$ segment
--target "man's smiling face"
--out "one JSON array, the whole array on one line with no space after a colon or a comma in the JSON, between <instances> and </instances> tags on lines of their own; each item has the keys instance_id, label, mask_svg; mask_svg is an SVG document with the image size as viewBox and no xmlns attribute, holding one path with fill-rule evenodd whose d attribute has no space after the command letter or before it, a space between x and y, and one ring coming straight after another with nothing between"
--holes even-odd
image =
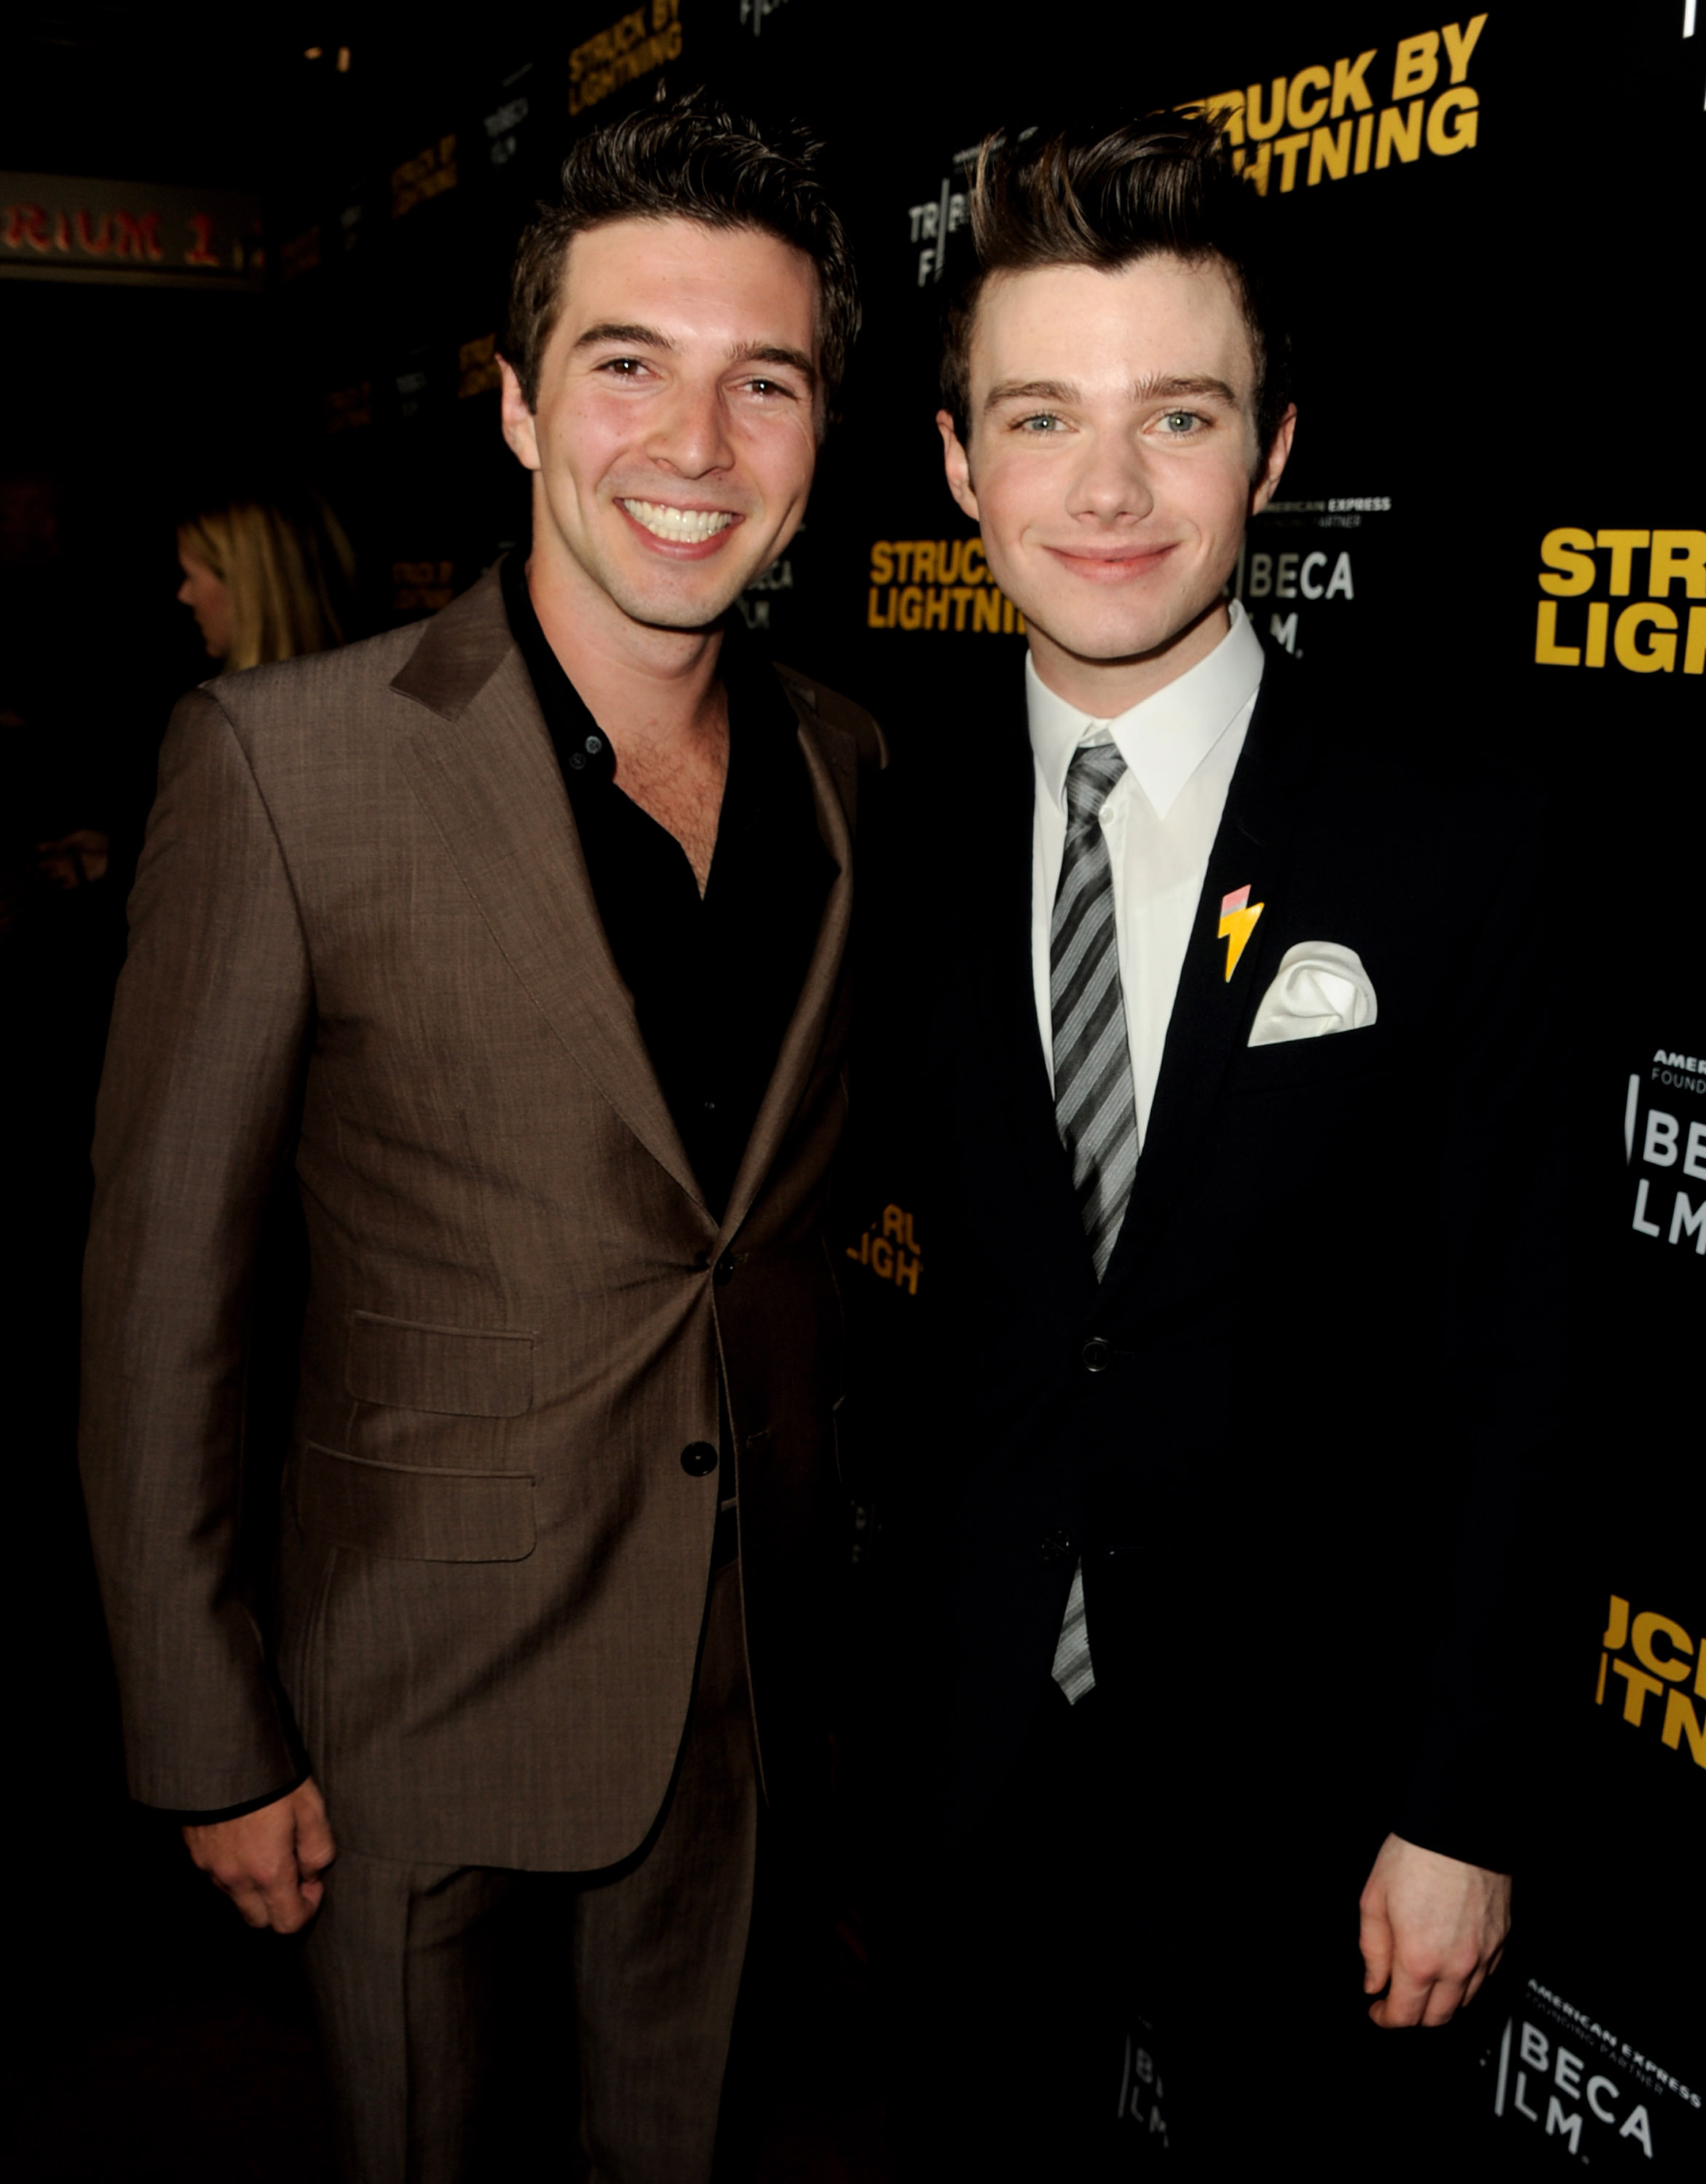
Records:
<instances>
[{"instance_id":1,"label":"man's smiling face","mask_svg":"<svg viewBox=\"0 0 1706 2184\"><path fill-rule=\"evenodd\" d=\"M1256 370L1251 339L1229 276L1217 260L1192 264L1163 254L1110 271L1067 265L992 276L978 302L970 354L969 448L942 415L948 481L961 507L978 521L995 580L1025 614L1039 672L1065 695L1123 664L1159 688L1211 649L1226 627L1221 593L1235 566L1246 519L1270 497L1291 443L1290 417L1265 456L1257 447L1253 418Z\"/></svg>"},{"instance_id":2,"label":"man's smiling face","mask_svg":"<svg viewBox=\"0 0 1706 2184\"><path fill-rule=\"evenodd\" d=\"M815 465L821 410L817 365L818 277L809 258L782 240L756 230L717 231L686 220L621 219L574 237L562 272L562 309L542 358L537 409L529 412L513 372L505 369L504 431L512 450L535 473L534 554L551 577L585 596L589 583L632 621L660 629L698 630L712 623L786 547L802 520Z\"/></svg>"}]
</instances>

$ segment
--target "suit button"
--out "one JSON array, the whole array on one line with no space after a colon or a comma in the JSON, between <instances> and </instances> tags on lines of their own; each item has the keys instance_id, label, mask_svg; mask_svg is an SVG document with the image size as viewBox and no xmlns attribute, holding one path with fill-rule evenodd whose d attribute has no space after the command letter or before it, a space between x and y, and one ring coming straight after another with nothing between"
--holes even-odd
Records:
<instances>
[{"instance_id":1,"label":"suit button","mask_svg":"<svg viewBox=\"0 0 1706 2184\"><path fill-rule=\"evenodd\" d=\"M1040 1551L1044 1563L1051 1566L1059 1563L1073 1552L1073 1543L1069 1533L1062 1529L1056 1528L1045 1534L1040 1542Z\"/></svg>"},{"instance_id":2,"label":"suit button","mask_svg":"<svg viewBox=\"0 0 1706 2184\"><path fill-rule=\"evenodd\" d=\"M1114 1346L1104 1338L1096 1337L1085 1341L1081 1351L1081 1361L1085 1369L1092 1373L1104 1372L1113 1364L1116 1355Z\"/></svg>"},{"instance_id":3,"label":"suit button","mask_svg":"<svg viewBox=\"0 0 1706 2184\"><path fill-rule=\"evenodd\" d=\"M717 1468L719 1458L717 1447L706 1441L696 1441L688 1445L683 1451L680 1460L682 1468L690 1477L705 1477Z\"/></svg>"},{"instance_id":4,"label":"suit button","mask_svg":"<svg viewBox=\"0 0 1706 2184\"><path fill-rule=\"evenodd\" d=\"M726 1285L733 1278L735 1272L735 1261L732 1252L726 1251L716 1262L713 1272L713 1280L718 1286Z\"/></svg>"}]
</instances>

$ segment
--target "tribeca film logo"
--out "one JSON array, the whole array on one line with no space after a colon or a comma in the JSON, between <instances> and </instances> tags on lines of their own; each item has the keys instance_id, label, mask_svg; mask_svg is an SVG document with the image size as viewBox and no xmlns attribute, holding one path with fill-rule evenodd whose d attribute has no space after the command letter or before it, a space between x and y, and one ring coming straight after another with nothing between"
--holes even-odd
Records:
<instances>
[{"instance_id":1,"label":"tribeca film logo","mask_svg":"<svg viewBox=\"0 0 1706 2184\"><path fill-rule=\"evenodd\" d=\"M941 282L946 268L948 237L969 226L968 189L953 176L942 178L937 195L907 208L911 245L917 250L916 285L920 287ZM956 153L951 164L962 178L975 163L978 148L971 146Z\"/></svg>"},{"instance_id":2,"label":"tribeca film logo","mask_svg":"<svg viewBox=\"0 0 1706 2184\"><path fill-rule=\"evenodd\" d=\"M792 591L795 588L791 560L784 556L760 573L739 599L738 605L749 629L767 630L771 627L772 599L767 595Z\"/></svg>"},{"instance_id":3,"label":"tribeca film logo","mask_svg":"<svg viewBox=\"0 0 1706 2184\"><path fill-rule=\"evenodd\" d=\"M1539 588L1550 596L1537 606L1535 659L1537 665L1603 669L1609 656L1627 671L1641 674L1706 672L1706 604L1687 606L1685 619L1668 601L1679 583L1685 600L1706 600L1706 531L1693 529L1582 528L1560 526L1547 532L1541 543ZM1632 598L1637 555L1644 557L1645 597ZM1586 607L1560 610L1558 601L1586 599ZM1613 617L1612 600L1631 599ZM1605 596L1586 598L1602 586Z\"/></svg>"},{"instance_id":4,"label":"tribeca film logo","mask_svg":"<svg viewBox=\"0 0 1706 2184\"><path fill-rule=\"evenodd\" d=\"M1127 2033L1121 2087L1116 2110L1117 2119L1135 2124L1148 2136L1158 2135L1163 2148L1168 2144L1168 2130L1161 2106L1164 2091L1160 2068L1152 2053L1134 2034Z\"/></svg>"},{"instance_id":5,"label":"tribeca film logo","mask_svg":"<svg viewBox=\"0 0 1706 2184\"><path fill-rule=\"evenodd\" d=\"M1654 1106L1647 1108L1643 1129L1640 1114L1641 1078L1634 1072L1629 1077L1624 1124L1626 1166L1634 1163L1638 1138L1642 1167L1660 1172L1662 1181L1645 1174L1638 1176L1631 1223L1633 1232L1648 1238L1664 1238L1673 1245L1692 1240L1696 1254L1706 1258L1706 1190L1696 1207L1686 1189L1675 1188L1666 1223L1663 1201L1673 1178L1664 1171L1680 1170L1680 1178L1706 1184L1706 1120L1688 1119ZM1706 1093L1706 1058L1659 1049L1648 1070L1649 1078L1664 1087L1691 1093Z\"/></svg>"},{"instance_id":6,"label":"tribeca film logo","mask_svg":"<svg viewBox=\"0 0 1706 2184\"><path fill-rule=\"evenodd\" d=\"M1706 1702L1706 1652L1680 1623L1656 1611L1646 1610L1631 1616L1629 1600L1611 1596L1598 1674L1595 1703L1605 1703L1609 1673L1623 1681L1622 1719L1639 1730L1647 1722L1647 1700L1664 1697L1662 1718L1656 1710L1651 1718L1665 1747L1680 1752L1685 1742L1696 1765L1706 1769L1706 1704L1698 1712L1684 1686L1692 1672L1694 1693ZM1634 1658L1619 1658L1628 1648Z\"/></svg>"},{"instance_id":7,"label":"tribeca film logo","mask_svg":"<svg viewBox=\"0 0 1706 2184\"><path fill-rule=\"evenodd\" d=\"M1625 2095L1618 2081L1605 2072L1593 2070L1589 2061L1529 2020L1508 2019L1500 2042L1494 2106L1495 2116L1520 2116L1538 2126L1543 2122L1545 2136L1563 2137L1573 2155L1581 2159L1584 2124L1589 2118L1612 2136L1637 2142L1649 2160L1654 2153L1652 2118L1645 2103L1621 2109ZM1602 2133L1590 2127L1589 2145ZM1584 2039L1583 2047L1597 2044Z\"/></svg>"},{"instance_id":8,"label":"tribeca film logo","mask_svg":"<svg viewBox=\"0 0 1706 2184\"><path fill-rule=\"evenodd\" d=\"M1299 610L1282 611L1278 602L1354 600L1356 595L1352 556L1348 550L1254 551L1247 538L1241 549L1232 588L1244 602L1271 600L1277 603L1268 615L1268 636L1300 658ZM1296 525L1316 529L1358 527L1364 512L1383 512L1390 509L1390 497L1363 497L1270 504L1258 520L1269 530Z\"/></svg>"},{"instance_id":9,"label":"tribeca film logo","mask_svg":"<svg viewBox=\"0 0 1706 2184\"><path fill-rule=\"evenodd\" d=\"M1484 13L1402 39L1396 47L1388 103L1377 110L1368 78L1379 58L1379 47L1272 78L1189 103L1179 110L1220 117L1236 168L1265 197L1277 166L1279 194L1334 181L1418 161L1424 152L1446 158L1473 148L1478 141L1479 95L1465 79L1488 17ZM1377 86L1384 81L1383 68L1374 71Z\"/></svg>"}]
</instances>

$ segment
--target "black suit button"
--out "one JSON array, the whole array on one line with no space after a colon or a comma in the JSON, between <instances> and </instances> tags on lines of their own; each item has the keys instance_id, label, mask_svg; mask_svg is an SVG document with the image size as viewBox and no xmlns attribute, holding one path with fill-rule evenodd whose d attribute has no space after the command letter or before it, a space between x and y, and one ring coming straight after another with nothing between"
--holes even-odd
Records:
<instances>
[{"instance_id":1,"label":"black suit button","mask_svg":"<svg viewBox=\"0 0 1706 2184\"><path fill-rule=\"evenodd\" d=\"M1085 1369L1091 1373L1100 1373L1107 1369L1113 1364L1116 1356L1114 1346L1104 1338L1096 1337L1086 1341L1082 1348L1081 1361Z\"/></svg>"},{"instance_id":2,"label":"black suit button","mask_svg":"<svg viewBox=\"0 0 1706 2184\"><path fill-rule=\"evenodd\" d=\"M696 1441L689 1444L683 1449L680 1459L683 1469L689 1475L695 1478L706 1476L716 1468L719 1459L718 1449L709 1441Z\"/></svg>"},{"instance_id":3,"label":"black suit button","mask_svg":"<svg viewBox=\"0 0 1706 2184\"><path fill-rule=\"evenodd\" d=\"M717 1261L713 1270L713 1279L717 1285L726 1285L733 1277L735 1271L735 1261L732 1252L725 1251Z\"/></svg>"},{"instance_id":4,"label":"black suit button","mask_svg":"<svg viewBox=\"0 0 1706 2184\"><path fill-rule=\"evenodd\" d=\"M1073 1545L1070 1534L1063 1529L1056 1528L1045 1534L1040 1542L1043 1562L1051 1566L1058 1563L1073 1553Z\"/></svg>"}]
</instances>

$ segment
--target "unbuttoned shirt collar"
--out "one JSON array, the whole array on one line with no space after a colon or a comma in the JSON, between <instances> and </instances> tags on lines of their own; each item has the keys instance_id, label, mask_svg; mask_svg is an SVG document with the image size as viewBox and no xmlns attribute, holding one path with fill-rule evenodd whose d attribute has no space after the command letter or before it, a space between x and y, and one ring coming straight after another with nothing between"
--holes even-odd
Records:
<instances>
[{"instance_id":1,"label":"unbuttoned shirt collar","mask_svg":"<svg viewBox=\"0 0 1706 2184\"><path fill-rule=\"evenodd\" d=\"M1062 814L1065 811L1065 780L1073 755L1081 744L1114 742L1155 815L1163 820L1185 783L1255 696L1264 667L1262 647L1241 603L1235 599L1229 604L1229 629L1212 652L1172 682L1109 722L1097 719L1071 705L1045 685L1027 654L1026 687L1029 732L1040 783Z\"/></svg>"}]
</instances>

